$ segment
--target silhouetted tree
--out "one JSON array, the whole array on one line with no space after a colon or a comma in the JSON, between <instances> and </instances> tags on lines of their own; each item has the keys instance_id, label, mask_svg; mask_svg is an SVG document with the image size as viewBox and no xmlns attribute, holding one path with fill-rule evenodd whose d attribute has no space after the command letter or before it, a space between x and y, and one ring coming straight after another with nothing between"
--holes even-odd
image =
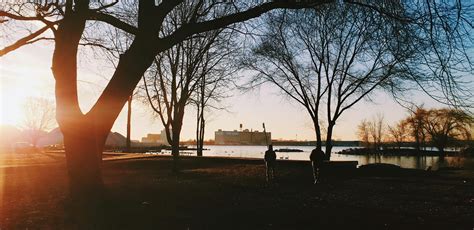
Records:
<instances>
[{"instance_id":1,"label":"silhouetted tree","mask_svg":"<svg viewBox=\"0 0 474 230\"><path fill-rule=\"evenodd\" d=\"M369 122L365 119L363 120L362 120L358 126L357 133L359 139L362 143L365 148L370 148L370 138L369 140L370 133Z\"/></svg>"},{"instance_id":2,"label":"silhouetted tree","mask_svg":"<svg viewBox=\"0 0 474 230\"><path fill-rule=\"evenodd\" d=\"M212 59L218 61L217 65L201 78L196 91L195 96L193 99L196 110L196 138L197 156L202 156L203 154L204 139L206 123L208 122L205 118L205 114L210 112L212 110L222 110L226 108L219 106L219 105L223 99L229 97L229 93L232 89L232 85L236 77L232 74L238 69L233 62L234 56L235 58L237 46L232 40L233 35L231 34L225 35L229 38L223 41L227 42L218 45L216 50L203 58Z\"/></svg>"},{"instance_id":3,"label":"silhouetted tree","mask_svg":"<svg viewBox=\"0 0 474 230\"><path fill-rule=\"evenodd\" d=\"M471 140L471 126L472 122L474 122L473 118L463 111L455 109L432 109L427 111L427 114L425 126L426 131L429 135L431 143L440 151L440 155L443 156L445 155L445 148L449 146L453 146L456 140Z\"/></svg>"},{"instance_id":4,"label":"silhouetted tree","mask_svg":"<svg viewBox=\"0 0 474 230\"><path fill-rule=\"evenodd\" d=\"M452 5L445 5L441 18L433 19L440 16L438 3L428 1L424 3L406 3L381 1L377 7L366 2L356 2L360 7L356 7L345 4L329 4L317 8L300 11L280 11L269 16L265 22L267 27L262 37L252 51L254 56L243 61L246 67L257 72L250 86L270 83L278 87L286 96L303 106L312 120L315 128L316 142L319 148L322 144L321 120L327 122L326 145L326 152L330 158L332 147L333 130L337 120L344 112L378 89L386 89L393 93L397 98L414 83L434 98L449 104L465 105L472 101L470 97L469 85L463 85L465 78L464 73L474 71L467 50L472 43L468 35L469 22L451 13L460 7L459 2ZM459 29L464 32L444 33L445 29L453 31ZM405 10L412 7L421 11L416 13ZM382 8L391 10L392 14L383 14ZM468 68L453 68L464 63ZM442 94L429 90L433 87L438 89ZM453 47L461 48L458 52Z\"/></svg>"},{"instance_id":5,"label":"silhouetted tree","mask_svg":"<svg viewBox=\"0 0 474 230\"><path fill-rule=\"evenodd\" d=\"M216 81L225 76L216 76L216 74L225 74L220 63L228 58L230 54L228 41L231 39L232 33L219 29L213 31L197 34L179 43L167 50L157 55L154 65L145 76L145 89L150 103L164 126L168 141L172 147L172 155L175 163L174 170L178 170L177 166L177 162L179 155L179 147L180 137L186 106L193 101L193 95L197 94L203 90L199 88L204 86L204 100L206 100L206 94L205 90L212 81ZM185 6L180 6L175 11L170 13L168 25L162 27L161 33L165 34L172 33L179 25L183 21L188 21L192 14L193 7ZM147 81L152 83L146 84Z\"/></svg>"},{"instance_id":6,"label":"silhouetted tree","mask_svg":"<svg viewBox=\"0 0 474 230\"><path fill-rule=\"evenodd\" d=\"M381 146L383 140L384 130L384 118L383 114L378 114L375 116L370 120L365 119L360 122L357 133L360 139L366 148L372 148L375 150L379 150Z\"/></svg>"},{"instance_id":7,"label":"silhouetted tree","mask_svg":"<svg viewBox=\"0 0 474 230\"><path fill-rule=\"evenodd\" d=\"M56 125L55 116L54 102L45 98L35 97L28 98L23 106L24 116L23 126L24 132L27 135L30 142L36 148L39 139L51 129Z\"/></svg>"},{"instance_id":8,"label":"silhouetted tree","mask_svg":"<svg viewBox=\"0 0 474 230\"><path fill-rule=\"evenodd\" d=\"M427 115L428 115L427 110L424 109L423 106L419 106L414 109L410 109L410 115L403 121L408 124L407 125L408 131L412 139L415 143L415 148L418 152L423 148L426 146L426 128L425 130Z\"/></svg>"},{"instance_id":9,"label":"silhouetted tree","mask_svg":"<svg viewBox=\"0 0 474 230\"><path fill-rule=\"evenodd\" d=\"M376 150L380 150L383 139L384 129L384 115L379 113L368 122L369 132L373 142L373 149Z\"/></svg>"},{"instance_id":10,"label":"silhouetted tree","mask_svg":"<svg viewBox=\"0 0 474 230\"><path fill-rule=\"evenodd\" d=\"M406 141L408 134L408 124L406 121L402 120L403 121L400 121L393 126L388 125L388 131L391 136L393 141L400 150L402 146L402 144Z\"/></svg>"},{"instance_id":11,"label":"silhouetted tree","mask_svg":"<svg viewBox=\"0 0 474 230\"><path fill-rule=\"evenodd\" d=\"M295 12L285 11L267 18L268 31L253 50L254 57L244 60L244 64L250 69L258 72L251 84L255 85L270 83L278 87L284 94L300 104L305 108L313 122L318 148L322 145L321 121L324 117L327 124L326 131L326 153L329 158L332 150L332 142L333 130L337 120L343 113L381 86L390 84L395 79L400 77L403 72L398 66L402 64L406 55L411 52L404 44L406 40L405 35L395 35L399 30L396 23L391 23L391 19L378 17L372 12L360 7L335 4L314 9Z\"/></svg>"}]
</instances>

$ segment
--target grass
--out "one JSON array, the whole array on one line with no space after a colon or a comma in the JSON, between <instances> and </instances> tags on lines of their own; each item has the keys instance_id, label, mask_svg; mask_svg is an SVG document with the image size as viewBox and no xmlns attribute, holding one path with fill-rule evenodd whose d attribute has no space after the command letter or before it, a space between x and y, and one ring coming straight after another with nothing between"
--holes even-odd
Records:
<instances>
[{"instance_id":1,"label":"grass","mask_svg":"<svg viewBox=\"0 0 474 230\"><path fill-rule=\"evenodd\" d=\"M100 216L100 228L117 229L277 229L356 228L398 229L429 228L435 229L454 228L472 229L474 225L474 171L461 171L427 172L400 169L400 173L369 172L358 170L350 175L329 178L324 184L312 185L310 162L281 162L277 168L277 183L272 185L265 183L263 162L259 160L184 157L180 162L181 174L170 174L172 163L169 157L146 158L104 162L103 171L106 195L103 212ZM69 219L66 167L64 163L0 168L0 229L28 229L74 228Z\"/></svg>"}]
</instances>

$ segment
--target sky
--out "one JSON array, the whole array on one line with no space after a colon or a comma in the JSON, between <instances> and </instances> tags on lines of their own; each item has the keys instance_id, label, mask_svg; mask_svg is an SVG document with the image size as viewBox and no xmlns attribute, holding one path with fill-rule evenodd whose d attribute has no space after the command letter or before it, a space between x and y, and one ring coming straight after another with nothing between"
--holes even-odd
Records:
<instances>
[{"instance_id":1,"label":"sky","mask_svg":"<svg viewBox=\"0 0 474 230\"><path fill-rule=\"evenodd\" d=\"M246 93L234 92L234 96L224 100L222 104L227 110L215 111L208 115L205 139L213 139L215 131L219 129L228 130L239 130L239 124L243 124L243 129L262 130L262 123L265 122L267 130L272 133L272 139L313 140L315 139L311 121L302 107L280 95L278 90L268 85L254 91ZM51 61L54 43L45 41L21 48L0 58L0 115L0 125L12 125L20 127L23 121L22 108L27 97L43 97L54 100L54 80L51 70ZM390 96L383 93L378 93L373 96L373 102L363 101L344 113L336 123L333 139L348 140L357 140L356 132L357 126L363 119L370 119L379 113L384 115L387 124L393 124L407 115L406 110L396 103ZM113 72L111 62L85 51L79 55L79 98L82 111L87 112L99 96ZM163 127L158 119L155 119L147 105L136 100L132 107L132 139L138 140L150 133L159 133ZM185 116L181 140L195 139L195 113L193 109L188 109ZM126 105L113 126L112 131L126 134ZM419 93L415 93L412 98L415 102L424 103L426 107L436 107L440 106Z\"/></svg>"}]
</instances>

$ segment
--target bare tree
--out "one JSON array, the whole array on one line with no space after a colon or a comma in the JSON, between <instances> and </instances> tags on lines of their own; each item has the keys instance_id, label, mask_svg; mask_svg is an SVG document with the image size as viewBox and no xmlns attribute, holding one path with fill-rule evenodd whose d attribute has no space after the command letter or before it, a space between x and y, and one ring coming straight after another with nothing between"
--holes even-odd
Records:
<instances>
[{"instance_id":1,"label":"bare tree","mask_svg":"<svg viewBox=\"0 0 474 230\"><path fill-rule=\"evenodd\" d=\"M379 150L382 145L383 140L384 136L384 115L379 113L370 120L365 119L361 121L358 127L357 135L363 144L366 148L372 148L375 150Z\"/></svg>"},{"instance_id":2,"label":"bare tree","mask_svg":"<svg viewBox=\"0 0 474 230\"><path fill-rule=\"evenodd\" d=\"M400 121L393 126L388 125L388 132L391 136L393 141L400 150L403 144L407 139L408 133L408 124L407 122L402 120L403 121Z\"/></svg>"},{"instance_id":3,"label":"bare tree","mask_svg":"<svg viewBox=\"0 0 474 230\"><path fill-rule=\"evenodd\" d=\"M426 140L427 136L425 127L426 125L426 121L428 113L426 109L423 108L423 106L419 106L414 109L410 109L410 115L403 121L408 124L407 125L408 131L409 132L412 139L415 143L415 149L419 152L421 151L420 150L426 146Z\"/></svg>"},{"instance_id":4,"label":"bare tree","mask_svg":"<svg viewBox=\"0 0 474 230\"><path fill-rule=\"evenodd\" d=\"M223 110L225 107L220 106L222 100L229 97L232 90L232 86L235 79L234 73L238 69L233 60L236 54L236 49L237 45L232 41L233 33L225 34L226 38L221 40L224 41L217 45L213 52L203 58L211 59L218 61L217 65L201 78L193 100L196 110L196 138L197 156L202 156L203 154L205 129L207 121L204 115L212 110Z\"/></svg>"},{"instance_id":5,"label":"bare tree","mask_svg":"<svg viewBox=\"0 0 474 230\"><path fill-rule=\"evenodd\" d=\"M314 9L295 12L284 11L279 14L270 16L267 20L268 30L257 46L253 50L254 57L243 61L249 69L259 72L250 84L257 85L265 83L270 83L276 86L287 96L304 107L313 121L318 148L322 145L321 121L324 117L327 124L326 131L326 153L329 158L331 154L333 130L337 120L342 114L378 88L390 84L403 73L398 67L404 60L404 53L409 52L402 42L401 38L392 39L397 28L389 25L387 19L375 17L374 13L359 7L352 7L345 5L331 5Z\"/></svg>"},{"instance_id":6,"label":"bare tree","mask_svg":"<svg viewBox=\"0 0 474 230\"><path fill-rule=\"evenodd\" d=\"M330 4L314 9L299 11L284 10L269 16L266 21L267 30L251 53L256 56L244 61L244 65L257 73L250 86L257 86L264 83L270 83L276 86L287 96L304 107L311 118L315 127L316 141L318 147L322 146L321 121L327 122L326 151L329 158L331 153L333 130L337 120L343 113L378 89L388 90L397 98L414 83L433 98L448 104L470 106L470 82L466 83L464 74L473 72L471 59L468 50L473 41L468 35L469 22L452 14L459 5L446 5L443 11L441 22L436 19L437 10L433 10L433 4L430 0L425 4L403 4L399 2L388 3L384 1L378 6L370 6L366 3L356 2L360 7L349 6L345 4ZM445 29L454 31L458 29L462 31L453 36L444 32L430 33L434 31L447 31ZM394 13L380 17L380 8L389 9ZM405 10L408 8L423 9L415 15ZM439 92L444 92L442 96L428 89L437 88ZM440 64L445 67L434 69L435 63ZM465 69L454 67L463 64ZM443 42L450 43L443 47ZM446 54L453 58L445 58ZM442 21L445 27L439 25ZM376 11L367 10L368 7ZM453 45L460 49L453 49Z\"/></svg>"},{"instance_id":7,"label":"bare tree","mask_svg":"<svg viewBox=\"0 0 474 230\"><path fill-rule=\"evenodd\" d=\"M179 147L180 137L186 106L193 101L193 95L200 91L200 86L205 88L212 83L215 86L221 86L211 82L216 81L220 81L223 76L216 78L216 74L226 73L221 70L220 63L230 56L230 49L226 49L228 42L233 34L225 32L221 29L216 30L195 35L165 51L158 55L152 68L145 77L145 89L152 108L156 112L164 127L168 141L172 147L172 153L174 161L174 171L178 171L177 164L179 153ZM186 6L182 6L170 14L169 19L169 23L163 27L161 33L166 34L176 29L182 21L189 21L188 17L192 17L194 8ZM204 100L210 95L204 91ZM147 81L151 82L148 87Z\"/></svg>"},{"instance_id":8,"label":"bare tree","mask_svg":"<svg viewBox=\"0 0 474 230\"><path fill-rule=\"evenodd\" d=\"M51 129L56 125L55 116L54 102L45 98L35 97L28 98L23 106L24 108L24 116L23 127L26 135L27 135L30 142L34 147L37 147L38 140L43 137L45 133Z\"/></svg>"},{"instance_id":9,"label":"bare tree","mask_svg":"<svg viewBox=\"0 0 474 230\"><path fill-rule=\"evenodd\" d=\"M359 138L359 139L362 143L362 145L366 148L370 148L370 133L369 122L365 119L363 120L362 120L358 126L357 134Z\"/></svg>"},{"instance_id":10,"label":"bare tree","mask_svg":"<svg viewBox=\"0 0 474 230\"><path fill-rule=\"evenodd\" d=\"M455 109L432 109L428 110L426 120L425 127L426 131L429 135L431 141L434 146L440 151L440 155L443 156L445 155L445 148L449 146L453 146L456 140L471 140L471 125L474 121L473 118L463 111Z\"/></svg>"},{"instance_id":11,"label":"bare tree","mask_svg":"<svg viewBox=\"0 0 474 230\"><path fill-rule=\"evenodd\" d=\"M373 145L373 149L376 150L380 150L383 138L384 130L384 118L383 114L377 114L376 116L372 118L372 120L368 122L369 132L370 136L372 137Z\"/></svg>"},{"instance_id":12,"label":"bare tree","mask_svg":"<svg viewBox=\"0 0 474 230\"><path fill-rule=\"evenodd\" d=\"M229 68L225 68L215 72L215 74L209 74L203 77L196 92L194 103L196 110L196 138L197 156L203 156L204 141L205 129L207 122L205 114L209 112L213 109L216 110L221 110L225 108L219 106L220 102L225 98L229 97L229 91L231 91L232 81L233 80L228 77L232 76L230 74L234 68L230 67Z\"/></svg>"}]
</instances>

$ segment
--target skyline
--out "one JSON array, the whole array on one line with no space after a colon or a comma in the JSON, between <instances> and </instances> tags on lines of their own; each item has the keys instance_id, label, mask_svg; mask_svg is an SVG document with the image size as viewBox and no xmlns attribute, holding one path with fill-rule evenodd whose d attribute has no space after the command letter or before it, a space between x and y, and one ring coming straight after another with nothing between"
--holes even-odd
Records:
<instances>
[{"instance_id":1,"label":"skyline","mask_svg":"<svg viewBox=\"0 0 474 230\"><path fill-rule=\"evenodd\" d=\"M259 89L245 93L235 91L233 96L224 100L222 104L229 111L213 111L207 122L205 139L213 139L215 130L239 130L239 124L243 124L244 129L262 130L263 121L275 139L315 140L314 133L311 127L311 122L303 108L280 95L275 88L266 85ZM45 41L23 48L11 54L1 58L0 63L0 89L1 113L0 124L19 126L21 122L22 105L27 97L45 97L54 100L54 79L50 69L53 44ZM372 96L373 102L363 101L342 115L335 128L334 139L349 140L356 140L357 125L363 119L369 119L379 113L384 114L386 123L391 124L405 116L407 112L388 95L382 92L377 92ZM79 58L79 99L82 111L88 111L96 100L111 75L113 67L109 61L94 55L89 48L82 48ZM132 140L138 140L150 133L159 133L163 127L158 119L154 119L146 105L135 100L132 106ZM195 139L195 113L193 109L188 107L183 123L182 140ZM112 132L126 133L126 105L112 128ZM424 102L426 107L443 107L425 96L414 92L413 100Z\"/></svg>"}]
</instances>

